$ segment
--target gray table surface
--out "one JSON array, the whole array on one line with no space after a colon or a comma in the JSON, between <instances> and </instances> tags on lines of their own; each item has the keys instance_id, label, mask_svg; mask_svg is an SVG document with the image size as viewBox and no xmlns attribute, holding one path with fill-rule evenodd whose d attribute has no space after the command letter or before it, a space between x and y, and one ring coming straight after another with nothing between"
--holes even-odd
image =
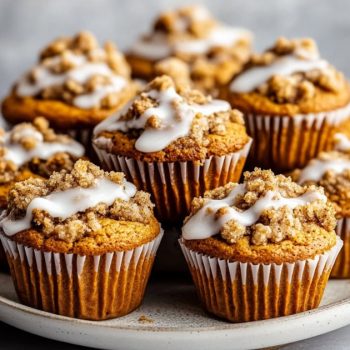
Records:
<instances>
[{"instance_id":1,"label":"gray table surface","mask_svg":"<svg viewBox=\"0 0 350 350\"><path fill-rule=\"evenodd\" d=\"M123 49L127 48L138 35L149 28L151 19L161 10L191 2L184 0L58 0L0 0L0 98L6 94L14 80L35 61L38 50L52 38L73 33L85 28L95 32L100 40L113 39ZM211 0L201 1L195 0L196 3L202 2L218 17L228 23L250 28L256 35L255 48L261 49L272 43L277 36L283 35L291 37L311 36L317 39L322 55L350 77L350 52L349 48L350 26L350 1L346 0L224 0L217 1ZM28 334L0 323L0 349L61 349L74 350L83 348L52 341ZM350 326L331 333L282 347L289 350L304 349L350 349Z\"/></svg>"}]
</instances>

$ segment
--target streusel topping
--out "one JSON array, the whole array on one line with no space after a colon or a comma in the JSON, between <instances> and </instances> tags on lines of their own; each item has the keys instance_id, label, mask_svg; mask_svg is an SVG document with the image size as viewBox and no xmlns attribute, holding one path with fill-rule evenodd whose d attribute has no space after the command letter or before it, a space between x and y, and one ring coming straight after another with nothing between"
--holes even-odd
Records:
<instances>
[{"instance_id":1,"label":"streusel topping","mask_svg":"<svg viewBox=\"0 0 350 350\"><path fill-rule=\"evenodd\" d=\"M46 119L39 117L31 123L22 123L17 125L9 132L0 129L0 183L5 183L14 180L23 166L27 166L36 174L43 176L48 176L54 171L64 169L71 169L75 160L84 155L84 147L67 135L56 134L50 127Z\"/></svg>"},{"instance_id":2,"label":"streusel topping","mask_svg":"<svg viewBox=\"0 0 350 350\"><path fill-rule=\"evenodd\" d=\"M244 172L244 182L240 184L230 183L223 187L207 192L203 197L195 198L192 203L191 213L186 219L182 231L185 240L202 239L217 235L229 244L234 244L241 238L245 236L251 236L251 244L258 245L280 242L284 240L302 241L303 233L307 229L321 228L327 231L333 231L336 224L334 207L327 200L322 188L314 186L300 186L289 178L282 175L275 175L269 170L262 170L257 168L252 172Z\"/></svg>"},{"instance_id":3,"label":"streusel topping","mask_svg":"<svg viewBox=\"0 0 350 350\"><path fill-rule=\"evenodd\" d=\"M312 99L318 89L323 91L336 92L343 88L345 79L343 75L327 62L321 59L318 50L316 43L311 39L295 39L289 40L283 37L278 39L273 47L260 54L253 54L247 67L231 84L231 91L236 92L251 92L255 91L267 97L276 103L297 103L301 101Z\"/></svg>"},{"instance_id":4,"label":"streusel topping","mask_svg":"<svg viewBox=\"0 0 350 350\"><path fill-rule=\"evenodd\" d=\"M98 135L104 131L121 131L131 135L136 132L138 137L134 147L141 152L156 152L165 148L175 140L183 138L192 138L199 144L204 146L209 142L207 138L208 134L225 135L227 122L244 124L242 114L236 110L232 110L227 102L220 100L213 100L210 96L206 96L198 90L193 90L187 85L177 85L169 76L162 76L156 78L131 102L129 106L118 114L107 119L95 128L96 142L98 142Z\"/></svg>"},{"instance_id":5,"label":"streusel topping","mask_svg":"<svg viewBox=\"0 0 350 350\"><path fill-rule=\"evenodd\" d=\"M75 164L71 172L63 171L54 173L49 179L31 179L16 183L14 187L10 192L7 212L7 216L1 224L6 235L12 235L26 229L32 228L40 232L46 237L54 236L63 241L72 242L76 241L101 227L99 222L99 218L109 218L121 221L137 222L146 224L153 220L153 205L150 200L150 195L141 191L137 191L135 186L125 180L123 173L103 171L97 166L87 161L79 160Z\"/></svg>"},{"instance_id":6,"label":"streusel topping","mask_svg":"<svg viewBox=\"0 0 350 350\"><path fill-rule=\"evenodd\" d=\"M297 169L292 174L293 179L301 184L322 186L328 199L336 205L336 210L338 215L342 216L342 213L348 213L350 209L350 154L336 151L329 152L322 152L317 158L310 161L304 169Z\"/></svg>"},{"instance_id":7,"label":"streusel topping","mask_svg":"<svg viewBox=\"0 0 350 350\"><path fill-rule=\"evenodd\" d=\"M113 42L106 42L103 48L99 46L95 37L90 32L81 32L75 36L56 39L45 48L40 55L39 63L18 82L15 88L15 93L20 96L32 96L47 100L60 100L83 109L96 108L113 108L119 101L120 92L130 83L130 70L122 53L118 51Z\"/></svg>"}]
</instances>

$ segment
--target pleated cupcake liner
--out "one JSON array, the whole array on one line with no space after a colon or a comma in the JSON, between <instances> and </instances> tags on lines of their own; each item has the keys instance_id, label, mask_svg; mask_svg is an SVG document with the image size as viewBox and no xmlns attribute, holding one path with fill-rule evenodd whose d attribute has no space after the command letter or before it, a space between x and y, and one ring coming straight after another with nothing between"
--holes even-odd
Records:
<instances>
[{"instance_id":1,"label":"pleated cupcake liner","mask_svg":"<svg viewBox=\"0 0 350 350\"><path fill-rule=\"evenodd\" d=\"M336 260L333 268L331 274L331 278L350 278L350 218L346 217L338 220L336 230L337 235L343 240L344 244L343 248L340 252Z\"/></svg>"},{"instance_id":2,"label":"pleated cupcake liner","mask_svg":"<svg viewBox=\"0 0 350 350\"><path fill-rule=\"evenodd\" d=\"M329 112L290 116L248 114L244 116L248 133L254 140L248 160L248 166L251 168L258 166L282 172L304 167L309 160L316 157L319 152L332 149L333 137L336 128L341 122L350 117L350 104L343 108Z\"/></svg>"},{"instance_id":3,"label":"pleated cupcake liner","mask_svg":"<svg viewBox=\"0 0 350 350\"><path fill-rule=\"evenodd\" d=\"M337 243L333 248L321 255L317 255L314 259L300 260L294 263L270 264L260 264L244 263L237 261L230 261L204 255L188 249L181 238L179 242L190 270L197 292L204 307L209 313L233 322L245 322L273 318L297 313L318 307L335 260L343 244L341 239L337 237Z\"/></svg>"},{"instance_id":4,"label":"pleated cupcake liner","mask_svg":"<svg viewBox=\"0 0 350 350\"><path fill-rule=\"evenodd\" d=\"M156 253L163 235L163 230L155 239L134 249L122 252L114 252L93 256L82 256L75 254L46 252L18 244L2 234L0 237L6 253L16 291L19 299L22 303L31 307L69 317L92 320L103 320L118 317L129 313L135 309L141 304Z\"/></svg>"},{"instance_id":5,"label":"pleated cupcake liner","mask_svg":"<svg viewBox=\"0 0 350 350\"><path fill-rule=\"evenodd\" d=\"M239 151L223 156L212 156L201 163L197 161L175 162L146 162L126 157L113 154L94 145L95 150L103 167L109 170L120 171L124 172L128 181L133 182L138 188L151 193L152 199L155 204L157 218L163 223L170 224L176 224L182 221L185 216L189 213L191 202L193 198L203 195L205 191L227 184L229 182L237 182L241 176L244 165L249 152L252 140L248 140L250 141Z\"/></svg>"}]
</instances>

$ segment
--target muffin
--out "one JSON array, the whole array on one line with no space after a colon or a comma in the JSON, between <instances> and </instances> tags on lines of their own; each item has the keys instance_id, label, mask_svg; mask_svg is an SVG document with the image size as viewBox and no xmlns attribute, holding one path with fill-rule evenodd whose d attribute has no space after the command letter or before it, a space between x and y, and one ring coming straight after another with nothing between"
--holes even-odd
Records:
<instances>
[{"instance_id":1,"label":"muffin","mask_svg":"<svg viewBox=\"0 0 350 350\"><path fill-rule=\"evenodd\" d=\"M71 170L75 161L84 155L84 147L80 144L69 137L70 136L56 134L49 126L48 121L41 117L34 119L33 123L22 123L17 125L7 132L0 128L0 212L7 208L7 197L10 190L16 182L24 180L30 177L49 177L54 171L67 170ZM6 265L6 258L0 243L0 266Z\"/></svg>"},{"instance_id":2,"label":"muffin","mask_svg":"<svg viewBox=\"0 0 350 350\"><path fill-rule=\"evenodd\" d=\"M261 170L257 168L252 172L245 172L243 184L232 183L208 192L202 197L193 199L191 212L184 223L180 242L201 301L208 312L232 322L246 322L288 315L315 308L319 305L335 259L343 244L334 231L336 225L335 210L324 194L322 188L314 186L300 186L287 177L280 175L275 176L271 170Z\"/></svg>"},{"instance_id":3,"label":"muffin","mask_svg":"<svg viewBox=\"0 0 350 350\"><path fill-rule=\"evenodd\" d=\"M9 95L4 100L2 106L3 116L12 124L24 121L33 121L38 114L48 119L55 130L63 131L70 134L86 146L91 146L91 132L94 126L120 108L134 93L135 87L130 78L130 69L122 54L118 51L113 43L107 42L103 48L99 46L97 40L91 33L81 32L75 36L59 38L48 45L40 54L38 63L27 73L17 81Z\"/></svg>"},{"instance_id":4,"label":"muffin","mask_svg":"<svg viewBox=\"0 0 350 350\"><path fill-rule=\"evenodd\" d=\"M221 97L226 99L231 103L232 107L240 109L244 114L246 121L248 133L254 140L249 161L250 167L259 166L283 172L292 170L298 167L304 167L309 160L317 156L319 152L331 149L331 142L333 134L339 124L348 119L350 112L350 92L349 85L343 74L339 72L326 61L320 58L316 44L310 39L302 39L288 40L284 38L279 38L274 46L260 55L253 55L245 70L221 91Z\"/></svg>"},{"instance_id":5,"label":"muffin","mask_svg":"<svg viewBox=\"0 0 350 350\"><path fill-rule=\"evenodd\" d=\"M341 141L337 143L338 147L342 152L337 151L323 152L316 158L310 161L305 168L296 170L292 174L293 179L301 184L322 186L329 201L333 203L336 211L337 223L336 232L344 242L344 247L337 258L330 277L343 278L350 278L350 186L350 141L345 135L341 135L342 137ZM344 153L345 150L349 153Z\"/></svg>"},{"instance_id":6,"label":"muffin","mask_svg":"<svg viewBox=\"0 0 350 350\"><path fill-rule=\"evenodd\" d=\"M178 85L167 75L156 78L119 113L98 125L94 131L93 145L102 164L108 169L124 172L128 180L133 182L137 187L151 193L159 220L163 223L179 223L189 211L192 198L202 194L207 190L239 179L250 147L251 139L247 136L241 113L236 110L232 110L227 102L214 99L186 86Z\"/></svg>"},{"instance_id":7,"label":"muffin","mask_svg":"<svg viewBox=\"0 0 350 350\"><path fill-rule=\"evenodd\" d=\"M156 251L162 236L162 230L153 213L153 205L148 194L136 190L136 186L124 180L124 174L113 172L107 173L88 161L77 160L71 172L63 171L54 173L49 179L30 179L16 183L9 195L8 209L1 223L2 229L1 239L5 249L19 300L26 305L46 311L70 317L93 320L102 320L121 316L131 312L141 303Z\"/></svg>"},{"instance_id":8,"label":"muffin","mask_svg":"<svg viewBox=\"0 0 350 350\"><path fill-rule=\"evenodd\" d=\"M131 66L134 77L149 80L156 76L156 63L174 56L188 64L193 82L197 88L212 93L217 87L228 82L233 76L239 72L248 59L251 52L252 34L245 29L231 27L218 22L203 6L196 5L183 7L176 10L161 13L155 21L151 32L143 36L132 46L127 55L127 59Z\"/></svg>"}]
</instances>

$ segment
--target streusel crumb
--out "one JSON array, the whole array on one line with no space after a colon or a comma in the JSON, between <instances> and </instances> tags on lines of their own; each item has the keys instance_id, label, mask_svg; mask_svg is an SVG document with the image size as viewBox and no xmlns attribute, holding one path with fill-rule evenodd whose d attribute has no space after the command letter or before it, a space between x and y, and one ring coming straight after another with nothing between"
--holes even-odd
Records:
<instances>
[{"instance_id":1,"label":"streusel crumb","mask_svg":"<svg viewBox=\"0 0 350 350\"><path fill-rule=\"evenodd\" d=\"M97 40L94 35L89 32L80 32L76 36L70 37L64 37L56 39L45 48L40 55L39 65L47 68L52 74L63 74L73 69L77 66L79 61L84 60L88 63L103 63L115 74L128 80L130 79L130 69L123 55L112 42L106 42L104 47L99 47ZM40 90L36 95L37 98L59 100L71 104L77 96L90 93L101 87L113 84L113 78L112 74L108 75L96 73L89 78L86 82L80 82L71 78L65 79L63 83L46 87ZM111 92L95 107L112 108L118 104L119 100L119 92ZM28 82L35 83L42 78L38 66L32 69L25 78Z\"/></svg>"},{"instance_id":2,"label":"streusel crumb","mask_svg":"<svg viewBox=\"0 0 350 350\"><path fill-rule=\"evenodd\" d=\"M313 99L317 89L332 92L336 92L343 87L344 78L343 74L338 71L334 67L330 66L326 69L317 69L302 73L296 73L289 76L274 75L265 83L261 85L256 89L259 93L268 97L273 101L280 104L287 103L297 103L301 101ZM272 64L278 59L287 55L293 55L306 60L317 58L319 57L318 49L316 44L313 40L308 38L300 39L295 39L289 40L283 37L278 39L273 47L261 54L253 54L247 66L248 69L255 66L264 66Z\"/></svg>"},{"instance_id":3,"label":"streusel crumb","mask_svg":"<svg viewBox=\"0 0 350 350\"><path fill-rule=\"evenodd\" d=\"M12 130L6 133L3 129L0 129L0 184L7 183L14 180L23 167L27 167L35 174L42 176L47 177L55 171L63 169L71 170L76 158L69 154L64 152L59 152L55 154L47 159L40 159L35 157L31 159L23 165L19 166L15 164L12 160L7 158L8 150L9 145L20 146L27 152L29 152L43 142L51 143L52 142L65 144L71 142L72 140L69 136L61 134L56 134L54 130L49 125L48 121L42 117L38 117L31 123L21 123L14 126Z\"/></svg>"},{"instance_id":4,"label":"streusel crumb","mask_svg":"<svg viewBox=\"0 0 350 350\"><path fill-rule=\"evenodd\" d=\"M126 114L122 115L119 119L125 121L140 118L147 109L157 106L157 101L153 99L148 92L153 90L164 91L170 88L174 88L179 95L183 98L185 103L203 105L211 102L211 97L205 95L198 90L191 89L187 84L176 84L173 79L165 75L156 78L147 86L146 90L137 97L129 108ZM227 123L229 122L244 125L244 121L241 111L231 110L214 113L208 116L198 113L193 120L190 133L188 137L196 141L197 143L205 146L208 142L207 135L225 135L227 132ZM158 129L162 127L161 120L154 116L149 118L146 127ZM174 103L174 109L178 114L179 122L181 118L179 107Z\"/></svg>"},{"instance_id":5,"label":"streusel crumb","mask_svg":"<svg viewBox=\"0 0 350 350\"><path fill-rule=\"evenodd\" d=\"M338 218L343 217L344 215L348 216L350 212L350 168L346 168L340 172L337 172L331 169L325 171L319 181L308 180L303 184L310 185L315 185L323 187L326 195L328 198L335 206ZM324 162L338 160L350 163L350 154L334 151L330 152L324 152L320 153L316 160L326 161ZM291 175L295 181L299 181L300 175L303 169L296 169Z\"/></svg>"},{"instance_id":6,"label":"streusel crumb","mask_svg":"<svg viewBox=\"0 0 350 350\"><path fill-rule=\"evenodd\" d=\"M308 203L297 206L293 209L285 205L278 209L272 208L266 208L262 210L256 223L250 226L245 226L234 220L230 220L220 229L220 235L223 240L230 244L234 244L244 236L250 236L252 245L263 245L269 243L277 243L285 240L289 240L301 243L304 238L303 232L311 227L319 227L327 231L333 231L336 225L335 208L330 202L318 199ZM274 175L271 170L262 170L257 168L252 172L244 172L244 193L237 196L235 202L231 207L241 212L245 211L252 207L258 200L267 195L270 190L275 193L273 199L288 198L295 198L303 195L306 193L313 191L323 194L323 189L314 185L301 186L291 180L292 179L283 175ZM238 184L230 183L227 185L205 193L204 197L194 198L192 205L191 214L187 220L197 213L210 199L222 199L228 196L230 193ZM224 207L216 212L216 219L226 214L228 207Z\"/></svg>"},{"instance_id":7,"label":"streusel crumb","mask_svg":"<svg viewBox=\"0 0 350 350\"><path fill-rule=\"evenodd\" d=\"M135 195L127 201L120 199L116 199L112 205L101 203L82 212L80 212L66 219L52 217L45 210L33 209L32 227L47 237L54 236L61 240L68 242L74 242L87 235L92 232L96 232L101 227L99 221L102 218L108 218L123 221L131 221L146 224L154 219L153 210L153 206L148 193L141 191L137 191ZM64 170L60 172L53 173L49 179L40 179L34 178L21 182L16 183L14 187L9 194L8 213L14 218L20 218L24 216L28 206L35 197L44 197L54 192L67 190L73 188L79 187L84 188L90 188L94 186L97 179L106 178L115 183L121 185L125 185L124 174L119 172L106 172L102 170L97 166L85 160L78 160L74 165L72 170L68 172Z\"/></svg>"}]
</instances>

